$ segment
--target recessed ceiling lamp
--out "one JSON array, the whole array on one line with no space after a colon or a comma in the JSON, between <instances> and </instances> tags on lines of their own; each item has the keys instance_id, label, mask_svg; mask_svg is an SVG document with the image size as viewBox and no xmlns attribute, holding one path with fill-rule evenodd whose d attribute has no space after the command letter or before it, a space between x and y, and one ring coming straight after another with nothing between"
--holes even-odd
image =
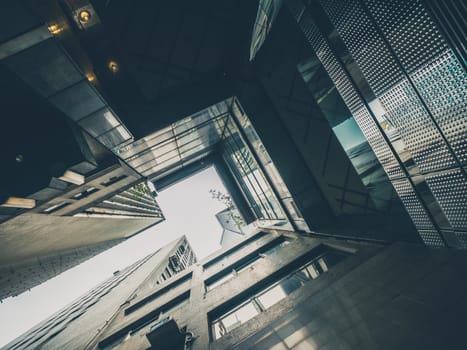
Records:
<instances>
[{"instance_id":1,"label":"recessed ceiling lamp","mask_svg":"<svg viewBox=\"0 0 467 350\"><path fill-rule=\"evenodd\" d=\"M49 26L48 25L48 29L51 34L56 35L58 35L61 31L62 33L63 28L62 28L58 25L57 24L53 24Z\"/></svg>"},{"instance_id":2,"label":"recessed ceiling lamp","mask_svg":"<svg viewBox=\"0 0 467 350\"><path fill-rule=\"evenodd\" d=\"M114 74L118 73L118 72L120 68L118 63L114 60L110 60L107 65L109 70Z\"/></svg>"},{"instance_id":3,"label":"recessed ceiling lamp","mask_svg":"<svg viewBox=\"0 0 467 350\"><path fill-rule=\"evenodd\" d=\"M79 12L78 17L81 22L86 23L90 20L91 16L91 13L87 10L83 10Z\"/></svg>"},{"instance_id":4,"label":"recessed ceiling lamp","mask_svg":"<svg viewBox=\"0 0 467 350\"><path fill-rule=\"evenodd\" d=\"M85 74L86 78L89 82L93 83L97 80L95 75L92 73L88 73L90 72L86 73Z\"/></svg>"}]
</instances>

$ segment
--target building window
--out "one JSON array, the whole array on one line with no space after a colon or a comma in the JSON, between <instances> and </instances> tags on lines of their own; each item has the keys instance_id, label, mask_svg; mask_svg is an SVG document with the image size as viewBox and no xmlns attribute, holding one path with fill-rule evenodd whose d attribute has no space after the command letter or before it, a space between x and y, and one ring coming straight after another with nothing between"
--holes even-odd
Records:
<instances>
[{"instance_id":1,"label":"building window","mask_svg":"<svg viewBox=\"0 0 467 350\"><path fill-rule=\"evenodd\" d=\"M66 202L60 202L60 203L53 205L43 210L43 212L49 214L65 207L71 204L72 203Z\"/></svg>"},{"instance_id":2,"label":"building window","mask_svg":"<svg viewBox=\"0 0 467 350\"><path fill-rule=\"evenodd\" d=\"M161 313L165 315L169 315L177 309L181 307L182 306L187 305L189 302L190 291L187 291L166 304L160 308Z\"/></svg>"},{"instance_id":3,"label":"building window","mask_svg":"<svg viewBox=\"0 0 467 350\"><path fill-rule=\"evenodd\" d=\"M263 256L269 256L273 254L281 249L290 243L290 241L288 238L284 238L284 240L278 244L277 244L263 252L264 253L259 253Z\"/></svg>"},{"instance_id":4,"label":"building window","mask_svg":"<svg viewBox=\"0 0 467 350\"><path fill-rule=\"evenodd\" d=\"M261 311L253 300L244 303L236 308L236 309L225 315L220 319L213 323L213 328L214 338L218 339L232 330L236 328L240 325L251 319L260 313Z\"/></svg>"},{"instance_id":5,"label":"building window","mask_svg":"<svg viewBox=\"0 0 467 350\"><path fill-rule=\"evenodd\" d=\"M165 270L165 273L164 274L168 277L166 278L170 278L172 275L168 266Z\"/></svg>"},{"instance_id":6,"label":"building window","mask_svg":"<svg viewBox=\"0 0 467 350\"><path fill-rule=\"evenodd\" d=\"M269 244L263 247L251 255L246 256L246 257L233 265L210 278L206 280L205 284L206 286L206 290L209 291L218 286L231 279L241 272L248 269L252 266L259 260L274 253L289 243L290 242L286 238L282 236Z\"/></svg>"},{"instance_id":7,"label":"building window","mask_svg":"<svg viewBox=\"0 0 467 350\"><path fill-rule=\"evenodd\" d=\"M268 233L262 231L251 237L244 240L231 249L227 251L207 262L203 265L203 268L206 269L214 265L225 258L226 258L237 252L242 248L259 239L267 235Z\"/></svg>"},{"instance_id":8,"label":"building window","mask_svg":"<svg viewBox=\"0 0 467 350\"><path fill-rule=\"evenodd\" d=\"M100 184L107 187L127 177L127 175L125 175L121 174L123 175L113 176L108 180L104 182L103 182Z\"/></svg>"},{"instance_id":9,"label":"building window","mask_svg":"<svg viewBox=\"0 0 467 350\"><path fill-rule=\"evenodd\" d=\"M287 275L273 282L250 297L226 311L225 309L221 311L219 316L214 315L214 319L211 323L212 336L215 341L237 327L263 312L289 295L304 285L319 277L323 273L327 272L329 268L347 257L349 253L327 248L325 252Z\"/></svg>"},{"instance_id":10,"label":"building window","mask_svg":"<svg viewBox=\"0 0 467 350\"><path fill-rule=\"evenodd\" d=\"M144 328L153 324L160 319L161 314L169 314L183 305L185 305L189 302L190 292L189 290L173 299L161 307L153 311L128 325L100 342L98 346L98 349L110 350L116 347L121 343L127 340Z\"/></svg>"},{"instance_id":11,"label":"building window","mask_svg":"<svg viewBox=\"0 0 467 350\"><path fill-rule=\"evenodd\" d=\"M184 276L163 287L154 293L136 302L125 310L125 316L137 310L152 301L158 298L164 294L174 289L179 286L188 281L193 277L191 272Z\"/></svg>"},{"instance_id":12,"label":"building window","mask_svg":"<svg viewBox=\"0 0 467 350\"><path fill-rule=\"evenodd\" d=\"M76 194L72 196L73 199L78 200L86 197L93 193L97 192L98 190L98 189L94 187L91 187L86 190L82 192Z\"/></svg>"}]
</instances>

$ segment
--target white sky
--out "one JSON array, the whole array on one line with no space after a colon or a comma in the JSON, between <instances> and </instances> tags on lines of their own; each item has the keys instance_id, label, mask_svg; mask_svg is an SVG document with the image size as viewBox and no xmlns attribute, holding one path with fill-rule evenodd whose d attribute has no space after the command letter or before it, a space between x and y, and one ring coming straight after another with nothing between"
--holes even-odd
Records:
<instances>
[{"instance_id":1,"label":"white sky","mask_svg":"<svg viewBox=\"0 0 467 350\"><path fill-rule=\"evenodd\" d=\"M227 193L214 168L211 167L159 193L157 200L166 218L164 222L159 224L46 282L17 297L5 299L0 306L0 347L14 339L41 321L78 298L96 285L111 277L114 271L119 270L131 264L184 234L186 235L199 260L220 248L219 242L222 229L214 216L218 212L225 209L225 205L211 198L209 190L214 189Z\"/></svg>"}]
</instances>

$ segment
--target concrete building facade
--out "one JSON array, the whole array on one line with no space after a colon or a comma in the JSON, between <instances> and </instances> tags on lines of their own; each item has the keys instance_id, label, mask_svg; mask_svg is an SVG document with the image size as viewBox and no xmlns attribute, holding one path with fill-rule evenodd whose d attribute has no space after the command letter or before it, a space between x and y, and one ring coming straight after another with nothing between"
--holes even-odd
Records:
<instances>
[{"instance_id":1,"label":"concrete building facade","mask_svg":"<svg viewBox=\"0 0 467 350\"><path fill-rule=\"evenodd\" d=\"M98 138L65 119L63 115L34 93L24 82L1 65L0 70L1 79L0 86L2 93L0 100L4 115L0 132L2 170L0 178L0 300L17 295L47 280L138 233L164 220L163 216L155 198L156 194L152 184L143 176L129 167L101 143Z\"/></svg>"},{"instance_id":2,"label":"concrete building facade","mask_svg":"<svg viewBox=\"0 0 467 350\"><path fill-rule=\"evenodd\" d=\"M44 189L29 196L36 198L36 208L22 210L0 223L0 238L2 242L0 262L0 299L17 295L43 282L162 221L164 217L146 181L142 177L119 163L89 175L84 183L80 185L62 186L54 191L50 198L41 196L51 188Z\"/></svg>"},{"instance_id":3,"label":"concrete building facade","mask_svg":"<svg viewBox=\"0 0 467 350\"><path fill-rule=\"evenodd\" d=\"M243 241L221 250L158 284L151 276L139 285L136 281L123 287L127 291L106 312L110 316L102 327L93 322L92 340L77 329L86 318L87 313L53 337L54 330L48 329L49 340L41 343L44 348L51 349L68 347L87 349L271 349L462 349L467 341L461 320L467 315L467 305L464 297L467 292L467 285L462 277L466 273L467 255L464 251L453 252L446 249L435 249L413 244L399 243L388 245L332 239L323 239L300 235L290 231L267 229L248 236ZM33 348L18 343L35 335L33 331L8 345L7 349ZM89 317L96 317L92 310L100 308L97 304L89 309Z\"/></svg>"},{"instance_id":4,"label":"concrete building facade","mask_svg":"<svg viewBox=\"0 0 467 350\"><path fill-rule=\"evenodd\" d=\"M114 276L100 284L83 296L45 320L17 339L6 345L4 349L36 349L40 348L49 349L81 349L86 347L98 337L100 333L126 303L149 290L153 290L162 282L174 275L186 269L196 261L196 257L185 237L182 237L122 270L114 272Z\"/></svg>"}]
</instances>

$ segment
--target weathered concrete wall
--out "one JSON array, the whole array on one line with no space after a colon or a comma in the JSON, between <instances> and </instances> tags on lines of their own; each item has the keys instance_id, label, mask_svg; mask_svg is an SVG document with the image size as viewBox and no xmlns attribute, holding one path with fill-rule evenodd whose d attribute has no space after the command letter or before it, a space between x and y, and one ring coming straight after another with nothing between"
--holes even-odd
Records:
<instances>
[{"instance_id":1,"label":"weathered concrete wall","mask_svg":"<svg viewBox=\"0 0 467 350\"><path fill-rule=\"evenodd\" d=\"M384 246L336 240L324 240L278 231L273 231L246 244L225 248L160 284L149 283L159 262L152 259L94 305L91 298L85 298L88 306L85 313L74 321L72 307L64 320L46 329L45 323L29 333L38 338L42 332L50 338L44 346L51 349L72 348L98 349L98 343L116 334L124 335L116 338L116 349L148 349L150 344L146 336L151 326L157 323L158 319L144 319L149 315L157 315L160 309L159 320L170 315L179 326L193 333L195 338L191 350L222 349L401 349L464 349L467 342L464 320L467 316L467 284L465 277L467 270L467 252L458 251L406 244ZM210 330L210 322L217 312L233 307L287 273L292 264L297 267L311 257L308 253L321 245L325 245L354 253L321 275L214 342ZM206 280L224 270L231 271L233 265L243 258L254 254L278 239L281 234L292 238L291 242L270 255L264 255L248 268L239 272L229 280L208 291L205 286ZM163 308L176 298L189 293L189 299L168 311ZM147 300L145 304L125 315L125 310ZM222 256L211 266L206 266L207 262ZM179 285L171 285L180 279L184 280ZM55 330L61 332L54 337Z\"/></svg>"},{"instance_id":2,"label":"weathered concrete wall","mask_svg":"<svg viewBox=\"0 0 467 350\"><path fill-rule=\"evenodd\" d=\"M138 261L96 287L80 298L10 343L6 345L5 349L35 349L39 348L50 349L82 349L93 342L105 328L109 322L118 312L125 301L146 287L149 278L158 278L167 265L168 257L174 253L183 239L177 240L162 248L154 254Z\"/></svg>"},{"instance_id":3,"label":"weathered concrete wall","mask_svg":"<svg viewBox=\"0 0 467 350\"><path fill-rule=\"evenodd\" d=\"M101 340L131 324L150 312L159 308L179 295L190 291L190 301L169 313L177 322L180 328L185 327L196 336L191 350L220 349L416 349L464 348L467 341L462 321L467 315L467 283L463 277L467 271L467 254L456 251L431 249L421 246L405 244L397 244L387 247L330 240L326 241L303 237L298 238L273 255L262 258L248 269L238 273L235 277L209 291L205 290L205 280L235 262L275 239L279 233L277 232L253 242L208 268L203 268L203 263L223 252L221 251L192 267L192 279L174 288L127 316L121 312L102 335ZM356 253L332 268L317 279L295 291L289 296L213 343L210 333L210 315L236 298L248 295L249 291L265 281L297 258L321 244L325 244L348 250L358 249ZM119 345L118 349L147 349L150 345L145 335L155 321L140 329Z\"/></svg>"},{"instance_id":4,"label":"weathered concrete wall","mask_svg":"<svg viewBox=\"0 0 467 350\"><path fill-rule=\"evenodd\" d=\"M467 336L465 332L465 320L467 316L467 284L465 277L467 270L467 255L462 252L443 250L432 250L428 248L397 244L381 250L378 254L359 264L349 271L349 265L359 259L358 255L341 264L306 287L302 288L289 298L277 304L215 343L212 349L392 349L464 349L467 345Z\"/></svg>"},{"instance_id":5,"label":"weathered concrete wall","mask_svg":"<svg viewBox=\"0 0 467 350\"><path fill-rule=\"evenodd\" d=\"M0 267L0 300L4 299L11 296L16 296L40 284L77 265L108 249L123 241L125 239L117 239L93 245L77 248L47 256L39 257L14 265L8 265Z\"/></svg>"}]
</instances>

